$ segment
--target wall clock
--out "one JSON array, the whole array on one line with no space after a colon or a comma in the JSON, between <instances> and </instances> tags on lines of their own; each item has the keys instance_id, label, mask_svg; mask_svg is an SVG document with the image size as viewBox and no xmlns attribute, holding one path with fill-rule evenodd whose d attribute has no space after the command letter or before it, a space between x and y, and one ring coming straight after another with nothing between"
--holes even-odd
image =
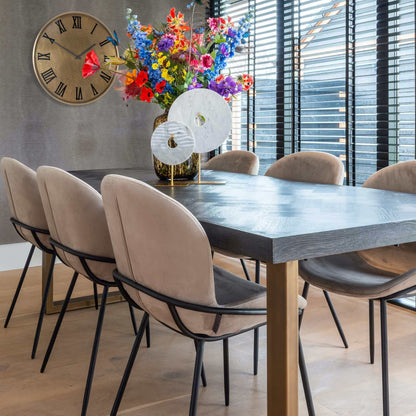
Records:
<instances>
[{"instance_id":1,"label":"wall clock","mask_svg":"<svg viewBox=\"0 0 416 416\"><path fill-rule=\"evenodd\" d=\"M114 80L114 74L104 66L92 76L86 79L82 78L82 67L87 53L93 49L102 64L111 56L119 56L117 47L107 38L112 36L110 30L99 20L91 15L81 12L66 12L55 17L46 23L40 31L34 43L32 59L35 73L39 82L46 92L55 99L63 103L79 105L89 103L99 98L108 91Z\"/></svg>"}]
</instances>

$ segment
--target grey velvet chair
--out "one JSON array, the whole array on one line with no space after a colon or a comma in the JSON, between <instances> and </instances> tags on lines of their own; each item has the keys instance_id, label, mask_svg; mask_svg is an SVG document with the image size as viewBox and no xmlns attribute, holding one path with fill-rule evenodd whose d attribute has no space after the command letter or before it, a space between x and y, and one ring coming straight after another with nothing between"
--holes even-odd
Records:
<instances>
[{"instance_id":1,"label":"grey velvet chair","mask_svg":"<svg viewBox=\"0 0 416 416\"><path fill-rule=\"evenodd\" d=\"M132 351L111 412L112 416L116 415L135 360L149 315L176 332L192 339L197 347L189 415L196 415L199 386L205 342L222 340L224 349L224 385L226 406L229 400L228 338L266 324L266 288L241 278L213 265L210 245L204 230L196 218L181 204L144 183L133 179L116 175L109 175L104 178L101 189L117 266L114 276L130 304L145 311ZM308 403L313 416L313 407L302 352L300 348L300 368ZM306 304L303 298L299 297L299 309L304 308ZM181 245L176 244L178 232L183 236Z\"/></svg>"},{"instance_id":2,"label":"grey velvet chair","mask_svg":"<svg viewBox=\"0 0 416 416\"><path fill-rule=\"evenodd\" d=\"M37 175L39 189L51 237L50 241L57 255L63 263L75 271L71 282L41 367L41 372L44 372L54 345L76 282L79 274L103 287L101 302L87 380L85 389L81 416L86 414L92 383L109 288L117 286L112 275L115 265L114 256L104 211L101 195L87 184L70 174L58 168L45 166L38 168ZM137 333L133 308L129 305L131 319L136 333ZM148 346L150 345L149 330L148 326L146 326Z\"/></svg>"},{"instance_id":3,"label":"grey velvet chair","mask_svg":"<svg viewBox=\"0 0 416 416\"><path fill-rule=\"evenodd\" d=\"M416 243L409 243L332 256L303 261L299 263L299 273L305 281L324 290L352 297L369 299L370 323L370 345L371 361L374 362L374 301L380 301L382 370L383 404L383 416L389 416L389 404L388 355L387 321L386 300L394 299L416 290ZM363 187L410 193L416 193L416 161L408 161L387 167L374 174L364 183Z\"/></svg>"},{"instance_id":4,"label":"grey velvet chair","mask_svg":"<svg viewBox=\"0 0 416 416\"><path fill-rule=\"evenodd\" d=\"M209 160L204 166L203 169L253 175L257 175L259 168L259 160L256 154L252 152L241 150L233 150L217 155ZM238 253L233 253L213 247L213 251L226 256L239 259L241 263L243 270L247 280L252 281L246 265L245 260L249 260L251 259ZM259 330L257 327L254 331L253 370L254 375L257 375L258 371L258 354ZM255 259L255 283L260 284L260 261Z\"/></svg>"},{"instance_id":5,"label":"grey velvet chair","mask_svg":"<svg viewBox=\"0 0 416 416\"><path fill-rule=\"evenodd\" d=\"M344 166L340 159L328 153L311 151L304 151L291 154L284 157L272 164L266 172L265 176L294 181L323 184L338 185L342 185L344 178ZM343 330L328 292L324 289L323 293L345 348L349 347ZM302 296L306 298L308 294L309 285L305 283ZM298 320L301 326L303 316L303 312Z\"/></svg>"},{"instance_id":6,"label":"grey velvet chair","mask_svg":"<svg viewBox=\"0 0 416 416\"><path fill-rule=\"evenodd\" d=\"M36 172L25 165L14 159L6 157L1 158L1 170L6 189L11 216L10 220L20 237L31 244L30 250L11 304L4 326L6 329L10 320L32 258L33 253L36 247L46 253L52 254L52 259L44 292L32 349L31 358L35 358L38 343L40 334L53 272L55 257L54 251L49 242L49 231L37 185Z\"/></svg>"}]
</instances>

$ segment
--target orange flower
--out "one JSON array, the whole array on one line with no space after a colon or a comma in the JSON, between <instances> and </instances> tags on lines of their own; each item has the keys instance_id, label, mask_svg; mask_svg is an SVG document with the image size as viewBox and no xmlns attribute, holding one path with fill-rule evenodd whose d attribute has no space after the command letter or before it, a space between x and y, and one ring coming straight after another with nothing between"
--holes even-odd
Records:
<instances>
[{"instance_id":1,"label":"orange flower","mask_svg":"<svg viewBox=\"0 0 416 416\"><path fill-rule=\"evenodd\" d=\"M175 8L170 9L170 13L167 17L168 27L176 33L182 31L182 32L189 31L190 29L188 22L184 22L184 16L180 11L176 16L175 12Z\"/></svg>"},{"instance_id":2,"label":"orange flower","mask_svg":"<svg viewBox=\"0 0 416 416\"><path fill-rule=\"evenodd\" d=\"M135 68L131 73L129 72L126 73L125 80L125 85L129 85L132 84L135 80L137 75L137 71Z\"/></svg>"}]
</instances>

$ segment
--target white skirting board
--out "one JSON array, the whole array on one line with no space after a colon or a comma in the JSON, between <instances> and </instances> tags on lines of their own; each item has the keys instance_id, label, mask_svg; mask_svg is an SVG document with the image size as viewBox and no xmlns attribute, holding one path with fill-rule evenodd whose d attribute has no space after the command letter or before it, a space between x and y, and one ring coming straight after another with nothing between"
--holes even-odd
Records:
<instances>
[{"instance_id":1,"label":"white skirting board","mask_svg":"<svg viewBox=\"0 0 416 416\"><path fill-rule=\"evenodd\" d=\"M23 268L30 249L30 243L24 242L20 243L0 245L0 271L19 269ZM42 262L42 254L40 250L36 248L29 267L40 266Z\"/></svg>"}]
</instances>

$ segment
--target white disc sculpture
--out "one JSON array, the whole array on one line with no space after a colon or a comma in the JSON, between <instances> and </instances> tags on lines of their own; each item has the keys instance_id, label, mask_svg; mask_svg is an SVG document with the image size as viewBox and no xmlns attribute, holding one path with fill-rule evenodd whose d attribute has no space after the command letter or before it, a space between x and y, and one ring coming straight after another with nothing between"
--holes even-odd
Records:
<instances>
[{"instance_id":1,"label":"white disc sculpture","mask_svg":"<svg viewBox=\"0 0 416 416\"><path fill-rule=\"evenodd\" d=\"M194 153L200 153L208 152L215 149L223 143L227 138L231 130L232 124L231 110L224 98L214 91L206 89L194 89L186 92L178 97L172 105L169 111L168 120L180 122L186 125L192 130L195 141Z\"/></svg>"},{"instance_id":2,"label":"white disc sculpture","mask_svg":"<svg viewBox=\"0 0 416 416\"><path fill-rule=\"evenodd\" d=\"M187 160L192 154L194 150L195 141L191 129L186 125L180 122L174 121L168 121L158 126L152 134L151 143L152 152L161 162L171 166L179 164Z\"/></svg>"}]
</instances>

